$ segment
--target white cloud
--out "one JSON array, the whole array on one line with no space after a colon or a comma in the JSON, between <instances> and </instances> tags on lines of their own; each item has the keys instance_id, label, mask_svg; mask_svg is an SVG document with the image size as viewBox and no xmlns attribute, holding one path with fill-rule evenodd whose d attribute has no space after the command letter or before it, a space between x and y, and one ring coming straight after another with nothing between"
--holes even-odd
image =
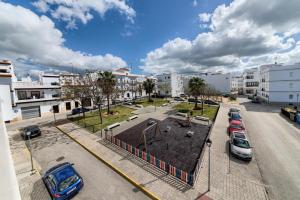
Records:
<instances>
[{"instance_id":1,"label":"white cloud","mask_svg":"<svg viewBox=\"0 0 300 200\"><path fill-rule=\"evenodd\" d=\"M145 72L154 73L158 73L162 71L173 71L186 72L190 70L198 71L205 69L215 70L219 68L230 70L240 67L255 66L269 62L273 62L275 55L286 62L299 62L300 58L299 43L293 36L300 33L300 15L297 14L300 7L300 0L290 0L288 3L284 0L250 0L234 0L229 6L221 5L216 8L212 14L202 13L199 16L201 23L209 26L210 31L201 33L193 40L187 40L179 38L169 41L160 47L148 53L145 59L141 59L145 66L140 66Z\"/></svg>"},{"instance_id":2,"label":"white cloud","mask_svg":"<svg viewBox=\"0 0 300 200\"><path fill-rule=\"evenodd\" d=\"M37 0L32 4L36 7L43 13L49 12L53 18L59 19L63 21L67 22L67 28L76 28L76 21L78 20L85 24L93 18L92 12L98 13L102 18L108 10L116 10L120 13L126 16L129 21L133 23L134 22L133 18L134 18L136 14L134 9L127 4L125 0Z\"/></svg>"},{"instance_id":3,"label":"white cloud","mask_svg":"<svg viewBox=\"0 0 300 200\"><path fill-rule=\"evenodd\" d=\"M210 13L202 13L198 15L200 16L199 17L200 21L206 23L210 21L211 15Z\"/></svg>"},{"instance_id":4,"label":"white cloud","mask_svg":"<svg viewBox=\"0 0 300 200\"><path fill-rule=\"evenodd\" d=\"M197 0L194 0L192 4L194 6L192 7L197 7L198 3Z\"/></svg>"},{"instance_id":5,"label":"white cloud","mask_svg":"<svg viewBox=\"0 0 300 200\"><path fill-rule=\"evenodd\" d=\"M0 25L1 29L0 34L0 53L1 57L20 61L24 63L31 63L41 65L57 67L61 68L74 66L75 68L84 69L86 68L91 69L111 69L117 67L122 67L126 66L126 62L120 58L110 54L102 55L90 55L83 52L77 51L67 48L64 44L65 38L64 40L62 33L55 26L52 20L45 16L38 16L30 10L19 6L15 6L8 3L0 2Z\"/></svg>"}]
</instances>

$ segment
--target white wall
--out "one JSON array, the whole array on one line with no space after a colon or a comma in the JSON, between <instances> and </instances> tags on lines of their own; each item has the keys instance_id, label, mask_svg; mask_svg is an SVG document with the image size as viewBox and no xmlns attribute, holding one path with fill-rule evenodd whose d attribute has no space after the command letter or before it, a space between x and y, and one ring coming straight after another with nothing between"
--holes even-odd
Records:
<instances>
[{"instance_id":1,"label":"white wall","mask_svg":"<svg viewBox=\"0 0 300 200\"><path fill-rule=\"evenodd\" d=\"M0 97L0 101L3 105L3 113L5 113L5 115L3 117L4 121L8 121L13 119L14 115L13 110L12 112L12 107L11 90L11 85L10 87L11 82L11 78L9 77L1 77L0 80L0 89L1 93Z\"/></svg>"},{"instance_id":2,"label":"white wall","mask_svg":"<svg viewBox=\"0 0 300 200\"><path fill-rule=\"evenodd\" d=\"M231 90L231 74L229 73L225 74L213 74L201 75L200 79L201 78L204 79L205 83L210 85L214 87L217 90L222 93L229 93Z\"/></svg>"}]
</instances>

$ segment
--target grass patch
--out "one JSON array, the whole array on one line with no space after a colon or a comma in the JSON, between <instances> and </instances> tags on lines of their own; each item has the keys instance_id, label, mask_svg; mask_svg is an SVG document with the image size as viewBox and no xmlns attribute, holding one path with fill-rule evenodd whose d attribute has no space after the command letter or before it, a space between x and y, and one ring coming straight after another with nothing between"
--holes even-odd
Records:
<instances>
[{"instance_id":1,"label":"grass patch","mask_svg":"<svg viewBox=\"0 0 300 200\"><path fill-rule=\"evenodd\" d=\"M194 116L201 115L202 111L200 110L193 110L195 105L194 103L188 103L185 102L178 104L173 107L177 112L182 112L190 114L192 110L192 116ZM218 110L218 106L214 106L204 105L203 116L210 118L212 120L214 120L216 116ZM197 104L199 105L197 106L201 108L201 104Z\"/></svg>"},{"instance_id":2,"label":"grass patch","mask_svg":"<svg viewBox=\"0 0 300 200\"><path fill-rule=\"evenodd\" d=\"M149 98L135 101L136 104L139 104L144 106L144 107L152 105L155 106L155 105L158 106L162 106L164 104L169 102L169 101L165 99L162 99L158 98L160 99L150 98L154 101L152 102L148 102L148 99Z\"/></svg>"},{"instance_id":3,"label":"grass patch","mask_svg":"<svg viewBox=\"0 0 300 200\"><path fill-rule=\"evenodd\" d=\"M106 115L106 109L102 111L103 124L100 124L100 120L99 111L92 112L88 112L85 114L86 116L84 119L83 116L76 117L71 120L75 122L77 122L76 123L92 132L96 132L114 123L123 121L127 119L128 117L132 116L131 112L135 110L133 109L122 106L117 106L111 109L115 114L117 111L117 114L111 115Z\"/></svg>"}]
</instances>

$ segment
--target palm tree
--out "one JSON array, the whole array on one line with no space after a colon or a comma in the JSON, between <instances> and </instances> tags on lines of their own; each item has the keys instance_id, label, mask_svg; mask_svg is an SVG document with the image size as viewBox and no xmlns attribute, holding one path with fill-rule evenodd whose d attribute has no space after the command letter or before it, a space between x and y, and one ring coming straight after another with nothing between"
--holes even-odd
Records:
<instances>
[{"instance_id":1,"label":"palm tree","mask_svg":"<svg viewBox=\"0 0 300 200\"><path fill-rule=\"evenodd\" d=\"M189 80L189 84L188 84L191 95L194 96L195 100L195 105L194 109L197 109L198 97L198 96L203 95L204 87L205 89L205 84L203 79L197 77L193 77L193 78ZM202 104L202 115L203 113L203 98L201 102Z\"/></svg>"},{"instance_id":2,"label":"palm tree","mask_svg":"<svg viewBox=\"0 0 300 200\"><path fill-rule=\"evenodd\" d=\"M109 116L110 112L110 104L109 100L114 91L116 83L116 81L115 76L111 73L113 72L105 71L99 73L100 77L98 80L100 88L101 86L102 92L106 97L107 99L108 108L107 106L107 113Z\"/></svg>"},{"instance_id":3,"label":"palm tree","mask_svg":"<svg viewBox=\"0 0 300 200\"><path fill-rule=\"evenodd\" d=\"M147 80L143 82L143 86L146 92L147 95L148 93L148 102L152 101L151 100L151 96L150 96L153 91L154 87L155 87L155 83L150 79L147 79Z\"/></svg>"}]
</instances>

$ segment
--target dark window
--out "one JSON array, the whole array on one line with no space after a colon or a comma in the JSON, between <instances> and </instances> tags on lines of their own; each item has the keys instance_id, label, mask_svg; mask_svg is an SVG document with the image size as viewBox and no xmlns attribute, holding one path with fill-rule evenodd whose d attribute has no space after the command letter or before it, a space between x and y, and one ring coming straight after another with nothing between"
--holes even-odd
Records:
<instances>
[{"instance_id":1,"label":"dark window","mask_svg":"<svg viewBox=\"0 0 300 200\"><path fill-rule=\"evenodd\" d=\"M17 94L19 100L23 100L27 99L26 91L18 91Z\"/></svg>"},{"instance_id":2,"label":"dark window","mask_svg":"<svg viewBox=\"0 0 300 200\"><path fill-rule=\"evenodd\" d=\"M31 91L31 98L35 98L39 99L40 97L40 92L38 91Z\"/></svg>"},{"instance_id":3,"label":"dark window","mask_svg":"<svg viewBox=\"0 0 300 200\"><path fill-rule=\"evenodd\" d=\"M53 112L55 113L59 113L59 106L58 105L54 105L53 108Z\"/></svg>"},{"instance_id":4,"label":"dark window","mask_svg":"<svg viewBox=\"0 0 300 200\"><path fill-rule=\"evenodd\" d=\"M71 103L69 102L64 103L66 104L66 110L71 110Z\"/></svg>"}]
</instances>

